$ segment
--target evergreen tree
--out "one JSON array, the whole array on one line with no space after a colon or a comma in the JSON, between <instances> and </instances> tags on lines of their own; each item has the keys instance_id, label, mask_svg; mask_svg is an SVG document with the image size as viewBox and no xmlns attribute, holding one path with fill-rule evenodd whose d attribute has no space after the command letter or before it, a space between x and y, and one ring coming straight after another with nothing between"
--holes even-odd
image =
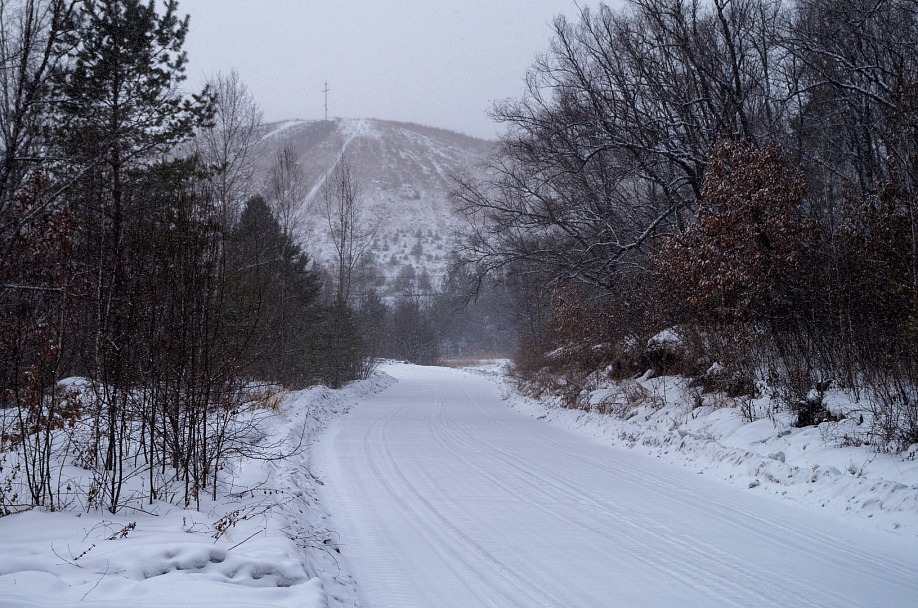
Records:
<instances>
[{"instance_id":1,"label":"evergreen tree","mask_svg":"<svg viewBox=\"0 0 918 608\"><path fill-rule=\"evenodd\" d=\"M320 379L323 383L332 388L339 388L347 382L361 377L365 368L364 355L364 345L360 333L359 320L356 314L346 303L336 299L332 304L325 309L322 336L318 356Z\"/></svg>"},{"instance_id":2,"label":"evergreen tree","mask_svg":"<svg viewBox=\"0 0 918 608\"><path fill-rule=\"evenodd\" d=\"M261 196L249 200L227 245L228 271L226 306L228 340L235 342L236 349L252 377L276 381L285 385L302 386L316 377L316 328L319 312L317 306L320 282L317 273L309 269L309 259L282 229Z\"/></svg>"},{"instance_id":3,"label":"evergreen tree","mask_svg":"<svg viewBox=\"0 0 918 608\"><path fill-rule=\"evenodd\" d=\"M176 0L166 0L163 15L157 14L153 0L145 4L137 0L86 0L82 6L77 27L65 36L61 46L72 49L69 60L56 70L54 77L58 99L58 137L70 157L88 164L104 163L112 173L112 198L119 199L118 182L125 167L170 149L179 142L191 137L194 127L212 118L213 102L207 90L189 99L178 93L178 85L185 80L187 57L182 49L188 29L188 18L178 19Z\"/></svg>"},{"instance_id":4,"label":"evergreen tree","mask_svg":"<svg viewBox=\"0 0 918 608\"><path fill-rule=\"evenodd\" d=\"M177 89L185 77L186 56L182 48L188 28L188 19L178 19L176 0L165 1L163 14L157 14L153 0L143 5L139 0L86 0L81 6L74 29L63 36L61 46L67 58L53 73L56 107L54 135L60 156L66 159L63 169L76 184L70 200L81 229L77 239L77 249L92 281L85 309L83 344L77 350L93 355L82 371L98 381L97 420L102 424L108 442L97 444L98 454L104 451L104 470L108 473L106 501L116 511L120 495L131 371L128 356L138 338L131 320L140 306L127 295L130 259L136 244L130 238L146 238L142 232L129 229L144 202L136 195L137 179L145 166L179 142L192 136L195 125L209 120L212 104L207 92L188 100Z\"/></svg>"},{"instance_id":5,"label":"evergreen tree","mask_svg":"<svg viewBox=\"0 0 918 608\"><path fill-rule=\"evenodd\" d=\"M67 50L67 59L55 71L55 144L66 161L62 170L78 178L69 198L82 231L78 243L82 261L94 282L84 325L94 329L85 336L87 342L81 350L93 354L93 361L87 362L81 372L92 374L110 385L123 380L118 351L130 338L124 325L125 302L118 300L126 280L125 272L131 249L129 222L136 218L136 210L142 203L133 193L142 168L182 140L192 136L194 126L209 119L212 104L206 92L190 100L178 93L178 86L185 78L186 55L182 49L189 22L176 16L176 1L166 1L164 14L157 14L153 1L143 5L139 0L88 0L82 4L75 27L64 36L60 47Z\"/></svg>"}]
</instances>

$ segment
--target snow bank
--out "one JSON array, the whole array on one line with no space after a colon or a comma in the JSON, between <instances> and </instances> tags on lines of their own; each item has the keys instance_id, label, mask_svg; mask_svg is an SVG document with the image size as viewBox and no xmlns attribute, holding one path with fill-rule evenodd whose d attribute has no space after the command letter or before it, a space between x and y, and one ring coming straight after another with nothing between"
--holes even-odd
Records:
<instances>
[{"instance_id":1,"label":"snow bank","mask_svg":"<svg viewBox=\"0 0 918 608\"><path fill-rule=\"evenodd\" d=\"M337 537L323 525L327 515L317 498L318 481L309 472L309 444L330 420L348 410L351 405L395 382L384 373L334 392L321 386L289 394L276 412L261 420L266 443L279 459L236 458L228 467L218 500L204 502L198 511L162 502L113 514L98 510L51 512L38 509L0 518L0 606L78 605L83 606L269 606L326 607L338 596L354 596L352 580L338 569L336 558Z\"/></svg>"}]
</instances>

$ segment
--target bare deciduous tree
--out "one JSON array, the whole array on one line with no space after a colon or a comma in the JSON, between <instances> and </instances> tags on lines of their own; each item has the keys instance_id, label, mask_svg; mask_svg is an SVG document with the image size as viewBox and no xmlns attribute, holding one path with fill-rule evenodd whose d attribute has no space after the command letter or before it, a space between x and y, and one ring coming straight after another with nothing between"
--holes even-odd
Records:
<instances>
[{"instance_id":1,"label":"bare deciduous tree","mask_svg":"<svg viewBox=\"0 0 918 608\"><path fill-rule=\"evenodd\" d=\"M224 226L229 226L237 220L243 204L253 194L252 190L255 183L256 161L263 149L263 119L261 110L237 72L233 70L226 74L220 74L208 79L206 84L215 97L214 116L211 124L199 129L192 147L208 171L216 199L220 206Z\"/></svg>"},{"instance_id":2,"label":"bare deciduous tree","mask_svg":"<svg viewBox=\"0 0 918 608\"><path fill-rule=\"evenodd\" d=\"M623 8L582 9L577 21L557 18L551 50L530 70L526 96L497 105L492 114L507 127L486 181L459 180L455 201L468 219L462 253L464 262L486 272L510 267L534 276L554 294L540 345L577 353L595 333L571 330L584 325L609 327L604 355L644 365L638 346L659 330L676 325L697 336L699 361L716 356L742 358L745 379L733 386L753 387L751 375L764 373L786 393L788 401L805 399L814 386L834 377L854 391L865 391L877 404L877 433L907 445L918 438L918 370L913 353L918 320L918 14L914 0L632 0ZM545 357L532 357L530 368L541 370ZM803 423L819 419L808 411ZM592 353L579 361L597 362Z\"/></svg>"},{"instance_id":3,"label":"bare deciduous tree","mask_svg":"<svg viewBox=\"0 0 918 608\"><path fill-rule=\"evenodd\" d=\"M292 238L298 234L302 227L301 220L309 215L310 210L306 206L311 201L307 200L308 190L306 179L298 153L290 145L285 145L277 151L265 178L265 195L273 214L279 223L283 232Z\"/></svg>"},{"instance_id":4,"label":"bare deciduous tree","mask_svg":"<svg viewBox=\"0 0 918 608\"><path fill-rule=\"evenodd\" d=\"M17 230L20 226L12 226L6 210L32 169L51 160L42 156L42 129L49 116L48 82L53 68L58 64L62 50L59 45L62 36L71 26L77 0L0 0L0 230ZM10 251L2 250L0 256L7 257ZM31 216L24 216L20 221L28 221Z\"/></svg>"},{"instance_id":5,"label":"bare deciduous tree","mask_svg":"<svg viewBox=\"0 0 918 608\"><path fill-rule=\"evenodd\" d=\"M778 3L770 0L715 1L711 4L679 0L639 0L620 12L602 4L596 11L584 8L577 23L560 16L555 22L555 38L550 52L529 72L527 94L521 99L496 105L492 115L509 128L490 167L492 178L483 183L459 182L455 199L469 221L463 254L467 261L491 269L517 262L535 264L547 272L551 280L580 282L607 292L616 288L617 276L642 268L660 237L680 230L701 198L707 151L720 139L754 141L776 136L787 121L781 51L778 45Z\"/></svg>"},{"instance_id":6,"label":"bare deciduous tree","mask_svg":"<svg viewBox=\"0 0 918 608\"><path fill-rule=\"evenodd\" d=\"M323 189L324 215L336 254L336 301L345 306L349 301L354 270L370 246L377 232L378 222L371 222L366 215L366 210L360 195L359 182L347 154L343 152Z\"/></svg>"}]
</instances>

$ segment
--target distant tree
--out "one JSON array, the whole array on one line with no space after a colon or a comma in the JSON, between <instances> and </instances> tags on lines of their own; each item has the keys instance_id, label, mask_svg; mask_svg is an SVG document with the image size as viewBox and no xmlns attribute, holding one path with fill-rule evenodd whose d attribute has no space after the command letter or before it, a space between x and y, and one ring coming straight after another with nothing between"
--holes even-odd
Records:
<instances>
[{"instance_id":1,"label":"distant tree","mask_svg":"<svg viewBox=\"0 0 918 608\"><path fill-rule=\"evenodd\" d=\"M346 154L342 153L332 173L326 181L323 190L324 214L335 252L335 294L333 303L327 309L327 329L324 341L326 351L325 380L331 387L338 387L347 381L359 377L365 367L359 328L352 304L355 271L368 251L378 231L378 224L371 225L365 215L365 209L360 194L357 178Z\"/></svg>"},{"instance_id":2,"label":"distant tree","mask_svg":"<svg viewBox=\"0 0 918 608\"><path fill-rule=\"evenodd\" d=\"M457 357L490 356L511 356L514 351L516 334L512 315L519 311L514 308L506 282L502 277L489 277L481 281L468 269L461 266L452 266L444 278L437 292L430 297L431 302L429 314L438 335L438 349L442 355Z\"/></svg>"},{"instance_id":3,"label":"distant tree","mask_svg":"<svg viewBox=\"0 0 918 608\"><path fill-rule=\"evenodd\" d=\"M348 305L336 300L324 308L324 313L319 355L319 371L321 381L331 388L339 388L347 382L363 377L367 368L372 366L374 362L368 361L358 317L354 310Z\"/></svg>"},{"instance_id":4,"label":"distant tree","mask_svg":"<svg viewBox=\"0 0 918 608\"><path fill-rule=\"evenodd\" d=\"M221 222L227 229L237 220L243 205L250 196L256 183L256 160L262 152L263 119L261 110L237 72L233 70L226 74L219 73L207 79L207 86L214 96L214 113L212 122L198 127L193 143L193 150L204 167L221 212Z\"/></svg>"},{"instance_id":5,"label":"distant tree","mask_svg":"<svg viewBox=\"0 0 918 608\"><path fill-rule=\"evenodd\" d=\"M408 361L422 365L430 365L436 363L439 357L437 333L426 308L422 307L417 298L407 297L401 297L394 305L388 317L387 336L386 341L387 347L385 351L389 357Z\"/></svg>"},{"instance_id":6,"label":"distant tree","mask_svg":"<svg viewBox=\"0 0 918 608\"><path fill-rule=\"evenodd\" d=\"M363 294L358 304L356 313L363 354L363 360L360 374L360 378L368 378L376 366L379 359L385 355L386 339L386 328L388 321L389 309L375 289L370 289Z\"/></svg>"},{"instance_id":7,"label":"distant tree","mask_svg":"<svg viewBox=\"0 0 918 608\"><path fill-rule=\"evenodd\" d=\"M416 295L417 291L417 274L413 264L407 263L402 265L391 286L393 293L399 296L408 297Z\"/></svg>"},{"instance_id":8,"label":"distant tree","mask_svg":"<svg viewBox=\"0 0 918 608\"><path fill-rule=\"evenodd\" d=\"M423 268L417 279L417 290L419 295L423 294L428 296L432 294L433 290L433 283L427 268Z\"/></svg>"},{"instance_id":9,"label":"distant tree","mask_svg":"<svg viewBox=\"0 0 918 608\"><path fill-rule=\"evenodd\" d=\"M256 196L249 200L228 243L228 293L226 299L226 313L232 321L228 327L227 340L235 343L250 377L273 381L289 386L302 387L319 375L319 346L315 336L320 327L319 293L320 283L318 275L309 268L309 260L299 247L284 232L263 198Z\"/></svg>"},{"instance_id":10,"label":"distant tree","mask_svg":"<svg viewBox=\"0 0 918 608\"><path fill-rule=\"evenodd\" d=\"M385 278L382 273L376 256L373 251L368 251L361 259L354 269L352 277L351 299L354 303L354 307L358 309L368 293L374 292L385 284Z\"/></svg>"},{"instance_id":11,"label":"distant tree","mask_svg":"<svg viewBox=\"0 0 918 608\"><path fill-rule=\"evenodd\" d=\"M354 270L368 250L378 231L378 224L371 224L361 197L358 179L349 159L346 154L342 154L323 189L324 215L336 254L336 298L339 303L347 303L351 293L351 283Z\"/></svg>"},{"instance_id":12,"label":"distant tree","mask_svg":"<svg viewBox=\"0 0 918 608\"><path fill-rule=\"evenodd\" d=\"M284 233L292 237L299 232L301 219L310 211L305 208L307 201L308 188L298 153L290 145L285 145L276 152L266 176L264 189L266 198Z\"/></svg>"}]
</instances>

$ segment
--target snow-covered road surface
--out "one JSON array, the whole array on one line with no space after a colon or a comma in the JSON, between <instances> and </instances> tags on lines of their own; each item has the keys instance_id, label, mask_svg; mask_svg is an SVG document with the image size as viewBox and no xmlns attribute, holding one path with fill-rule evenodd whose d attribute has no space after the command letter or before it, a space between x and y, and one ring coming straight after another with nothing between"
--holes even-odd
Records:
<instances>
[{"instance_id":1,"label":"snow-covered road surface","mask_svg":"<svg viewBox=\"0 0 918 608\"><path fill-rule=\"evenodd\" d=\"M861 526L773 498L755 494L627 450L605 447L507 409L495 384L471 372L393 365L385 370L400 381L334 422L313 450L314 467L325 484L320 495L332 514L331 526L339 532L343 556L357 579L365 607L589 607L820 607L918 606L918 539Z\"/></svg>"}]
</instances>

